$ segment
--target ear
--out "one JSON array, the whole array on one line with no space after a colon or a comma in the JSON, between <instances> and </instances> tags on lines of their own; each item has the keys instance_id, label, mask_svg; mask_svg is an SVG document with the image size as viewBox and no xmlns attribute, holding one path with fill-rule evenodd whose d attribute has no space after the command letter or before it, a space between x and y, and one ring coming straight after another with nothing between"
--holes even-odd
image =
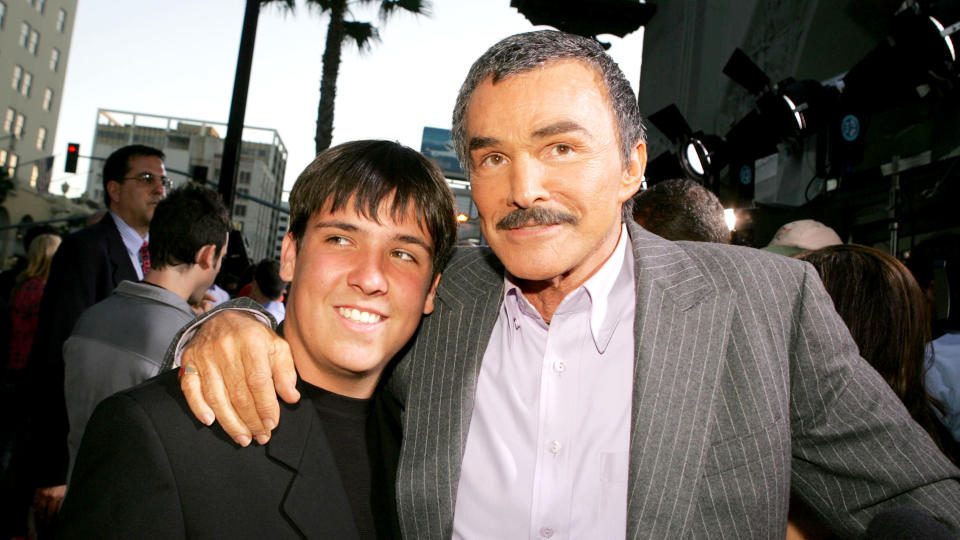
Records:
<instances>
[{"instance_id":1,"label":"ear","mask_svg":"<svg viewBox=\"0 0 960 540\"><path fill-rule=\"evenodd\" d=\"M618 195L619 202L622 204L632 197L639 189L641 185L647 162L647 151L646 144L641 141L637 141L631 150L627 168L623 171L623 176Z\"/></svg>"},{"instance_id":2,"label":"ear","mask_svg":"<svg viewBox=\"0 0 960 540\"><path fill-rule=\"evenodd\" d=\"M433 280L424 302L423 314L427 315L433 312L434 308L434 302L437 288L441 275L440 273L437 273Z\"/></svg>"},{"instance_id":3,"label":"ear","mask_svg":"<svg viewBox=\"0 0 960 540\"><path fill-rule=\"evenodd\" d=\"M106 185L107 192L112 202L119 202L119 195L121 187L121 183L113 180L109 180Z\"/></svg>"},{"instance_id":4,"label":"ear","mask_svg":"<svg viewBox=\"0 0 960 540\"><path fill-rule=\"evenodd\" d=\"M194 260L195 262L201 269L206 270L215 268L217 264L217 256L215 244L208 244L203 246L196 252Z\"/></svg>"},{"instance_id":5,"label":"ear","mask_svg":"<svg viewBox=\"0 0 960 540\"><path fill-rule=\"evenodd\" d=\"M282 243L279 275L282 280L289 283L293 281L294 272L297 253L296 241L293 237L292 233L288 232L284 237Z\"/></svg>"}]
</instances>

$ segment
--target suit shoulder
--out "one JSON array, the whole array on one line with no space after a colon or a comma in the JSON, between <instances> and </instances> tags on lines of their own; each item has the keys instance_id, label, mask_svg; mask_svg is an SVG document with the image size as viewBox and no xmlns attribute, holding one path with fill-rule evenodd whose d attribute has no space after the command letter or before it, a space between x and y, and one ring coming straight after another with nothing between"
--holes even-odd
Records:
<instances>
[{"instance_id":1,"label":"suit shoulder","mask_svg":"<svg viewBox=\"0 0 960 540\"><path fill-rule=\"evenodd\" d=\"M462 294L465 289L485 289L490 286L496 286L502 283L503 277L503 266L489 247L480 246L478 247L459 247L455 249L452 257L442 272L443 276L440 282L440 291L455 290Z\"/></svg>"},{"instance_id":2,"label":"suit shoulder","mask_svg":"<svg viewBox=\"0 0 960 540\"><path fill-rule=\"evenodd\" d=\"M751 247L701 242L680 241L676 243L706 272L775 272L799 275L805 273L805 263L799 260Z\"/></svg>"}]
</instances>

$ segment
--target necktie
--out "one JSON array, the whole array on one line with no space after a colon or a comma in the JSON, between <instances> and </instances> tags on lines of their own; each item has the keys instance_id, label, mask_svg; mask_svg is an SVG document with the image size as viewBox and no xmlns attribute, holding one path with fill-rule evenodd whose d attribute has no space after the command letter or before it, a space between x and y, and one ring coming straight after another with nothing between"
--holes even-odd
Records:
<instances>
[{"instance_id":1,"label":"necktie","mask_svg":"<svg viewBox=\"0 0 960 540\"><path fill-rule=\"evenodd\" d=\"M141 267L143 276L146 276L149 271L151 266L150 261L150 254L148 248L148 242L145 241L140 248L139 253L141 261Z\"/></svg>"}]
</instances>

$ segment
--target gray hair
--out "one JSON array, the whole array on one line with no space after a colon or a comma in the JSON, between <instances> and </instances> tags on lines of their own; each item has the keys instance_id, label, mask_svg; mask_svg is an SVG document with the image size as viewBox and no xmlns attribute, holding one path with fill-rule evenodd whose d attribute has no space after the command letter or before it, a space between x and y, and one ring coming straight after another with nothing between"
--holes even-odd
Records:
<instances>
[{"instance_id":1,"label":"gray hair","mask_svg":"<svg viewBox=\"0 0 960 540\"><path fill-rule=\"evenodd\" d=\"M494 84L509 76L526 72L551 62L567 59L579 60L596 69L603 79L617 124L624 168L629 165L631 150L636 142L645 140L645 133L635 95L627 79L619 67L597 42L591 39L553 30L544 30L513 35L502 40L486 51L472 66L459 92L453 114L452 135L458 157L469 178L471 168L465 122L466 110L472 93L483 81L492 76Z\"/></svg>"}]
</instances>

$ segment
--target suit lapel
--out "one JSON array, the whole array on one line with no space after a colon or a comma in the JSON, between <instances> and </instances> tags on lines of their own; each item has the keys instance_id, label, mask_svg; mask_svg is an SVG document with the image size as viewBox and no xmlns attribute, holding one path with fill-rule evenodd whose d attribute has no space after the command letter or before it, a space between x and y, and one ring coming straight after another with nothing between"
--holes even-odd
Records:
<instances>
[{"instance_id":1,"label":"suit lapel","mask_svg":"<svg viewBox=\"0 0 960 540\"><path fill-rule=\"evenodd\" d=\"M733 307L733 293L721 289L703 274L681 245L661 239L631 223L629 227L635 257L636 297L634 379L628 496L628 538L649 537L670 538L684 536L701 474L701 468L708 442L710 420Z\"/></svg>"},{"instance_id":2,"label":"suit lapel","mask_svg":"<svg viewBox=\"0 0 960 540\"><path fill-rule=\"evenodd\" d=\"M457 268L441 279L437 295L436 312L425 318L411 349L396 370L406 387L403 420L404 441L398 471L398 509L404 536L414 538L448 538L452 533L452 523L461 464L474 403L475 392L481 361L497 318L503 295L503 268L487 249L459 249L447 267ZM434 496L422 497L423 489Z\"/></svg>"},{"instance_id":3,"label":"suit lapel","mask_svg":"<svg viewBox=\"0 0 960 540\"><path fill-rule=\"evenodd\" d=\"M282 417L266 450L268 456L293 470L294 474L287 489L282 504L283 511L306 538L358 538L358 534L338 469L318 415L312 402L304 399L293 406L281 402Z\"/></svg>"},{"instance_id":4,"label":"suit lapel","mask_svg":"<svg viewBox=\"0 0 960 540\"><path fill-rule=\"evenodd\" d=\"M106 232L107 252L110 264L110 275L112 282L112 287L105 293L109 294L122 280L138 281L137 274L113 217L110 213L107 213L100 222Z\"/></svg>"}]
</instances>

